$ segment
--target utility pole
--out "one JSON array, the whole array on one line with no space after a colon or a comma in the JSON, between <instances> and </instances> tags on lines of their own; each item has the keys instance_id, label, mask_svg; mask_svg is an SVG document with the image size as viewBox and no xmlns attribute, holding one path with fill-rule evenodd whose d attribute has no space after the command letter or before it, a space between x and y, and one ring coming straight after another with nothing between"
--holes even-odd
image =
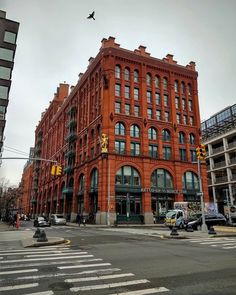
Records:
<instances>
[{"instance_id":1,"label":"utility pole","mask_svg":"<svg viewBox=\"0 0 236 295\"><path fill-rule=\"evenodd\" d=\"M198 195L200 196L201 206L202 222L202 226L201 228L202 232L207 232L208 230L205 220L204 204L203 191L202 187L201 170L201 162L199 162L203 159L205 159L206 153L205 146L204 144L200 144L196 149L198 161L198 171L199 185L199 189L200 191Z\"/></svg>"},{"instance_id":2,"label":"utility pole","mask_svg":"<svg viewBox=\"0 0 236 295\"><path fill-rule=\"evenodd\" d=\"M231 226L232 222L232 219L230 209L231 205L229 201L229 191L226 187L225 191L226 193L227 206L228 212L229 223Z\"/></svg>"}]
</instances>

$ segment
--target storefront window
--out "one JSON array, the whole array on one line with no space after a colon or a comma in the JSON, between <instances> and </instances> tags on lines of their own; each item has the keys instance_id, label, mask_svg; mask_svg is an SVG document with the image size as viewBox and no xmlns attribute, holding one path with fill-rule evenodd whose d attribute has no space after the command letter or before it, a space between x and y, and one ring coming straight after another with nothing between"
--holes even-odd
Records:
<instances>
[{"instance_id":1,"label":"storefront window","mask_svg":"<svg viewBox=\"0 0 236 295\"><path fill-rule=\"evenodd\" d=\"M173 188L173 181L172 177L168 171L164 169L157 169L152 173L151 178L151 185L152 187L165 188Z\"/></svg>"}]
</instances>

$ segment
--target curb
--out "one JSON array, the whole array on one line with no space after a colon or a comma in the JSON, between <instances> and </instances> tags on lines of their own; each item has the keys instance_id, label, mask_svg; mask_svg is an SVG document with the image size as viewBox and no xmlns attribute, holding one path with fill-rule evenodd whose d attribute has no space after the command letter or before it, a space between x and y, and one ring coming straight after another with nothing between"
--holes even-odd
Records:
<instances>
[{"instance_id":1,"label":"curb","mask_svg":"<svg viewBox=\"0 0 236 295\"><path fill-rule=\"evenodd\" d=\"M37 242L37 240L36 239L32 241L32 239L23 240L21 241L23 245L24 248L34 247L38 247L49 246L61 244L68 242L68 240L66 240L63 238L53 241L41 242Z\"/></svg>"}]
</instances>

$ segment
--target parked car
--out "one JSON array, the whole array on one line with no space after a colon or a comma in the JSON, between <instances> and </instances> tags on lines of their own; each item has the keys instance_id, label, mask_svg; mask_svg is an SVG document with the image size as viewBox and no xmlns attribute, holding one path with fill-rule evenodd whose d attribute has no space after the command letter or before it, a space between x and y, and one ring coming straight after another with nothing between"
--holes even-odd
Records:
<instances>
[{"instance_id":1,"label":"parked car","mask_svg":"<svg viewBox=\"0 0 236 295\"><path fill-rule=\"evenodd\" d=\"M51 224L47 219L47 218L42 216L38 216L34 221L34 226L37 227L44 227L51 226Z\"/></svg>"},{"instance_id":2,"label":"parked car","mask_svg":"<svg viewBox=\"0 0 236 295\"><path fill-rule=\"evenodd\" d=\"M208 228L209 230L210 226L219 225L226 225L226 219L223 214L217 213L213 213L209 214L205 214L205 221ZM198 230L198 226L199 228L202 224L202 216L201 214L197 214L192 216L186 221L185 225L187 229L187 226L191 225L193 229Z\"/></svg>"},{"instance_id":3,"label":"parked car","mask_svg":"<svg viewBox=\"0 0 236 295\"><path fill-rule=\"evenodd\" d=\"M64 215L58 214L52 214L50 218L50 220L51 224L56 225L66 225L66 219L62 216Z\"/></svg>"}]
</instances>

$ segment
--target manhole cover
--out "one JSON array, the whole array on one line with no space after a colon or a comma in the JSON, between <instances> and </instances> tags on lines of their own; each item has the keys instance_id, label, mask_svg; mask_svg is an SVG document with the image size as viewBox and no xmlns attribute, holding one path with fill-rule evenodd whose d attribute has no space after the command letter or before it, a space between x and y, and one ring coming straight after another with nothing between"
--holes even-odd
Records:
<instances>
[{"instance_id":1,"label":"manhole cover","mask_svg":"<svg viewBox=\"0 0 236 295\"><path fill-rule=\"evenodd\" d=\"M59 283L54 283L50 285L49 285L52 290L55 291L59 291L68 290L73 287L73 284L64 282L57 282Z\"/></svg>"}]
</instances>

